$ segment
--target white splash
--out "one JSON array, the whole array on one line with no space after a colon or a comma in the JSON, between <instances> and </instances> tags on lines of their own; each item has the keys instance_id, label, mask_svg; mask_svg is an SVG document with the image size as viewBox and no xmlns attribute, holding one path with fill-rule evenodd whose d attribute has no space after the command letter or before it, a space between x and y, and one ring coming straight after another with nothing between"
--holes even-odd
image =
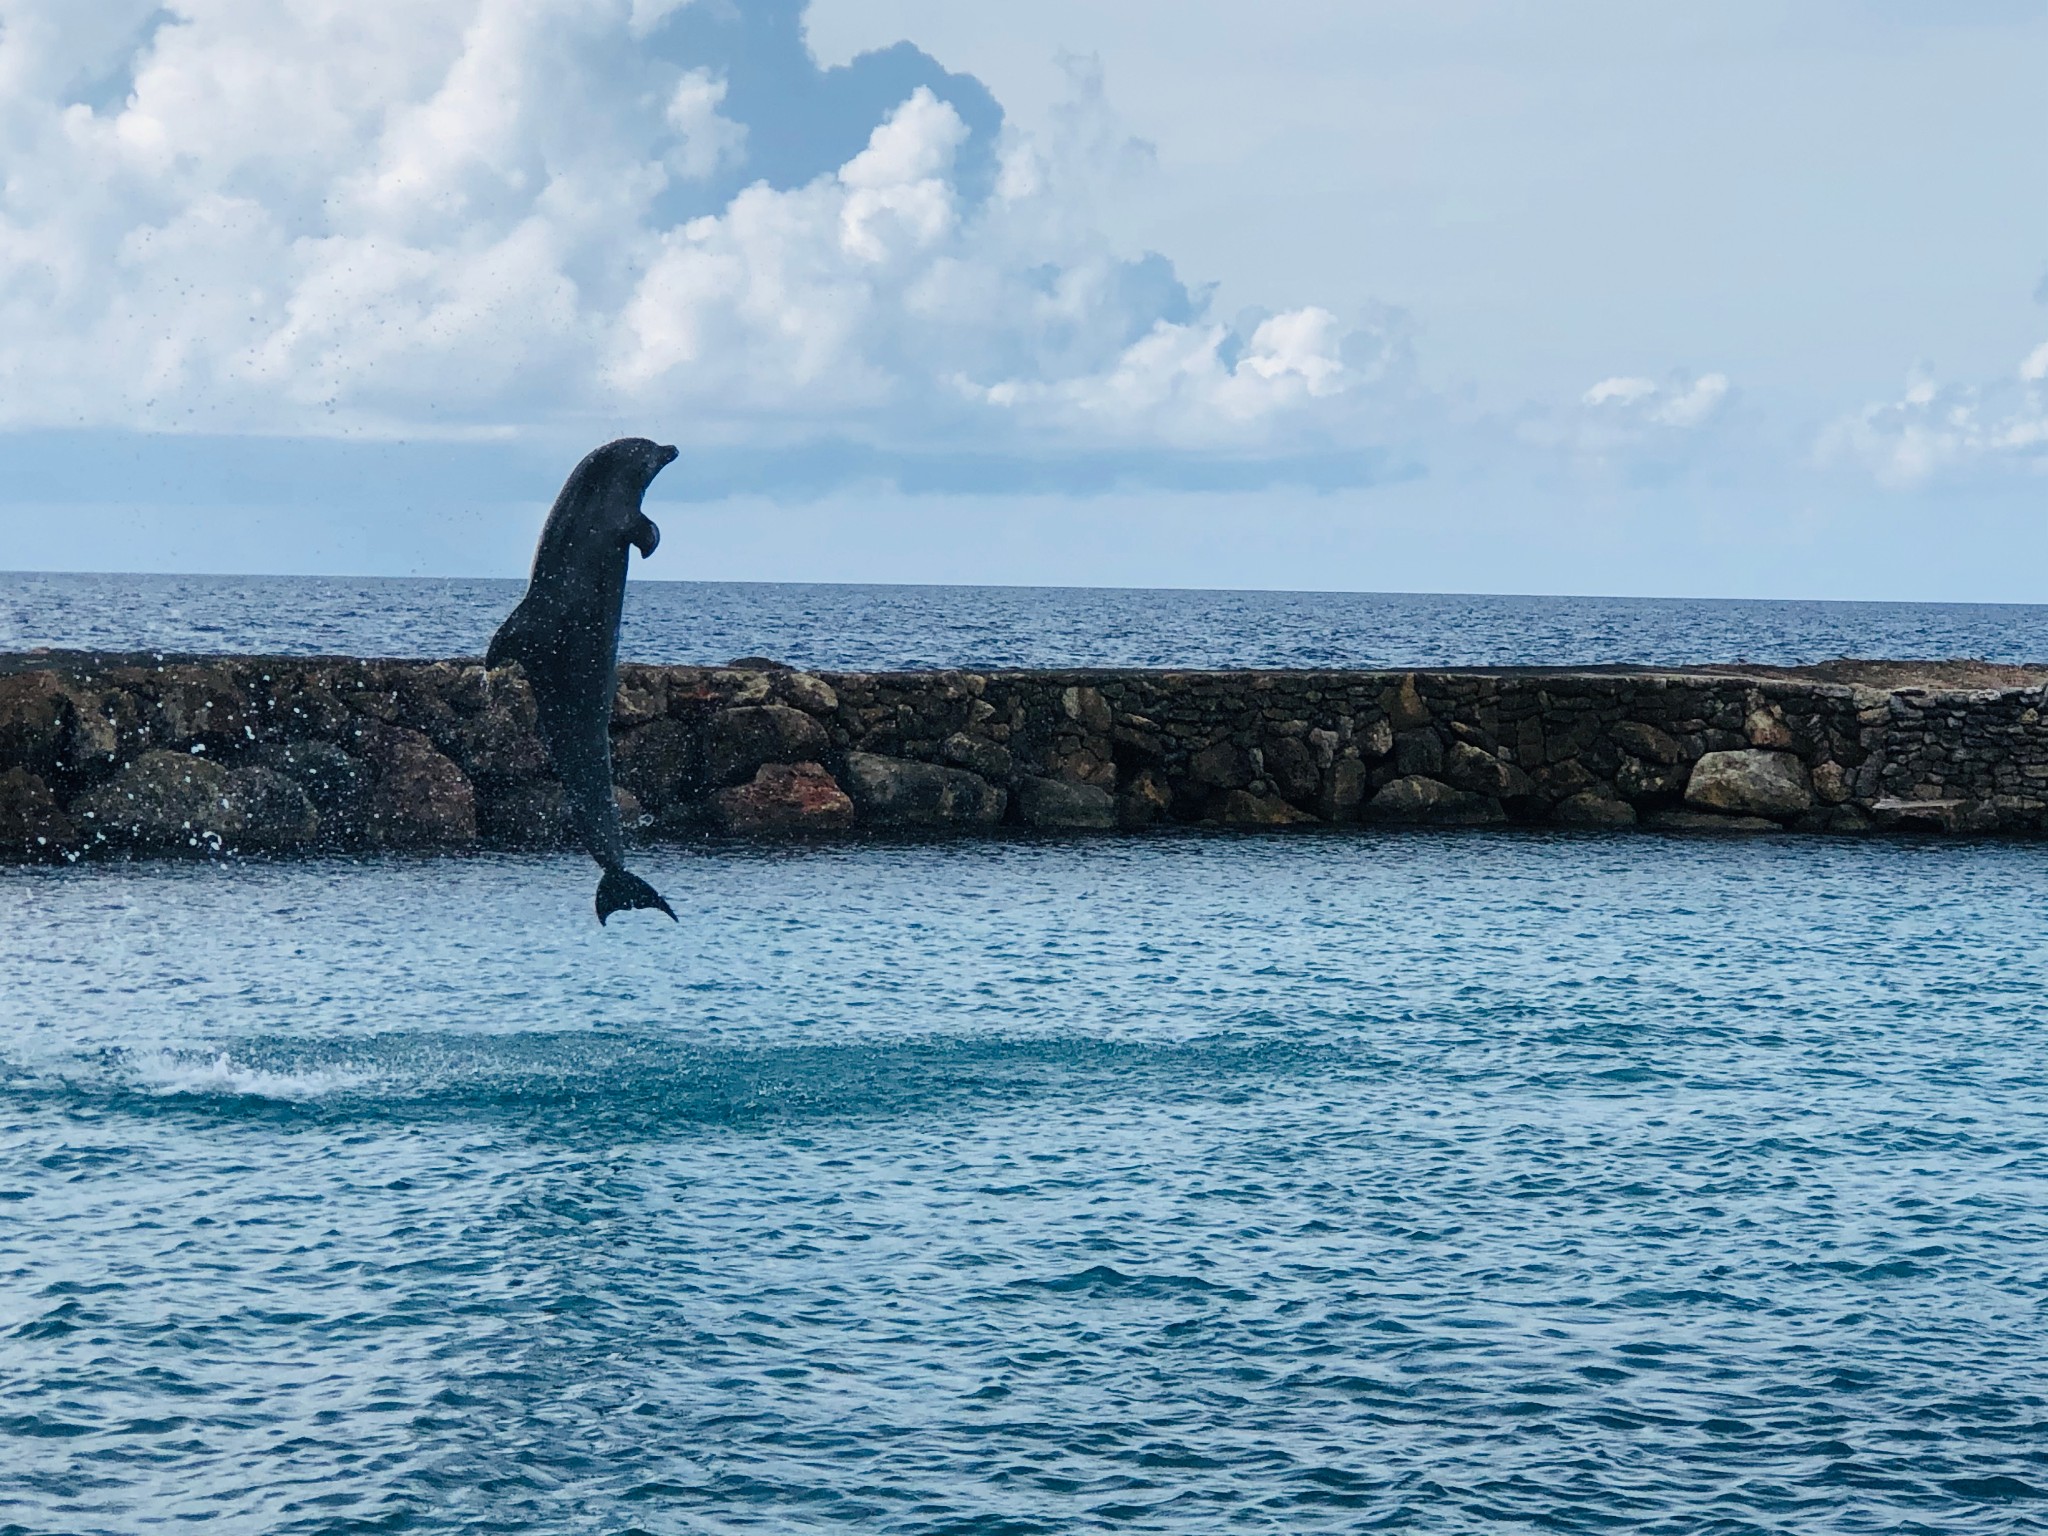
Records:
<instances>
[{"instance_id":1,"label":"white splash","mask_svg":"<svg viewBox=\"0 0 2048 1536\"><path fill-rule=\"evenodd\" d=\"M209 1057L160 1049L155 1053L130 1055L125 1066L138 1087L160 1096L252 1097L288 1101L315 1100L336 1093L361 1089L376 1081L377 1073L345 1065L282 1071L237 1063L225 1049Z\"/></svg>"}]
</instances>

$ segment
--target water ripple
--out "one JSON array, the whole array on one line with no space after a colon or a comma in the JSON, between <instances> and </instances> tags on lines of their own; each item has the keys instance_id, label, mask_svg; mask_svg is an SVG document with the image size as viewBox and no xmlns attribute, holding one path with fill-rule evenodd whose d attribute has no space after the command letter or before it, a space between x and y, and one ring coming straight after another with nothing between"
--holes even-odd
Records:
<instances>
[{"instance_id":1,"label":"water ripple","mask_svg":"<svg viewBox=\"0 0 2048 1536\"><path fill-rule=\"evenodd\" d=\"M1845 656L2040 661L2048 610L2036 605L741 583L633 581L627 591L623 654L647 662L715 664L754 654L821 669L1065 667L1289 668L1736 662L1795 666ZM443 657L479 654L522 588L515 580L0 573L0 652L40 646L90 649Z\"/></svg>"},{"instance_id":2,"label":"water ripple","mask_svg":"<svg viewBox=\"0 0 2048 1536\"><path fill-rule=\"evenodd\" d=\"M2048 1215L2044 1215L2048 870L2030 848L1947 844L1717 844L1540 833L651 850L649 873L689 897L681 928L590 923L586 865L553 857L119 865L0 873L0 915L16 977L0 1042L0 1531L100 1533L197 1520L226 1532L1315 1532L1407 1530L2014 1532L2048 1529Z\"/></svg>"}]
</instances>

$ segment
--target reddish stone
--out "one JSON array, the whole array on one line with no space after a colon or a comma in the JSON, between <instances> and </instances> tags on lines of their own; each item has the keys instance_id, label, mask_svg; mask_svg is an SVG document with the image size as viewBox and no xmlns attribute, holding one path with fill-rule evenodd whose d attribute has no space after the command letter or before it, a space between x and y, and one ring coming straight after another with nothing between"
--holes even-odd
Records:
<instances>
[{"instance_id":1,"label":"reddish stone","mask_svg":"<svg viewBox=\"0 0 2048 1536\"><path fill-rule=\"evenodd\" d=\"M823 766L813 761L792 764L770 763L761 766L749 784L719 791L712 798L716 819L725 830L739 832L838 830L852 825L855 815L853 803Z\"/></svg>"},{"instance_id":2,"label":"reddish stone","mask_svg":"<svg viewBox=\"0 0 2048 1536\"><path fill-rule=\"evenodd\" d=\"M1218 818L1224 825L1249 827L1306 824L1315 823L1315 817L1298 809L1279 797L1270 795L1256 795L1247 790L1233 790L1227 794Z\"/></svg>"},{"instance_id":3,"label":"reddish stone","mask_svg":"<svg viewBox=\"0 0 2048 1536\"><path fill-rule=\"evenodd\" d=\"M771 704L725 709L711 716L706 733L705 771L709 783L717 787L747 784L765 763L787 764L814 761L829 745L824 728L810 715L789 706Z\"/></svg>"}]
</instances>

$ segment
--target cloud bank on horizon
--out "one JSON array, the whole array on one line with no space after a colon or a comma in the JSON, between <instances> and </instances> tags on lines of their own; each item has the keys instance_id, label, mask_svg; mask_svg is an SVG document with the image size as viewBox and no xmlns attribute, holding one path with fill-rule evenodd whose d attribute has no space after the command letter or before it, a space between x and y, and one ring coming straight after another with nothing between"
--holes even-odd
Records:
<instances>
[{"instance_id":1,"label":"cloud bank on horizon","mask_svg":"<svg viewBox=\"0 0 2048 1536\"><path fill-rule=\"evenodd\" d=\"M1987 384L1942 384L1929 376L1914 377L1898 400L1873 404L1831 423L1822 436L1817 450L1821 463L1855 463L1867 469L1884 487L1911 488L1948 476L2009 470L2048 472L2048 342L2043 342L2021 362L2012 377Z\"/></svg>"},{"instance_id":2,"label":"cloud bank on horizon","mask_svg":"<svg viewBox=\"0 0 2048 1536\"><path fill-rule=\"evenodd\" d=\"M1591 377L1577 394L1484 413L1428 375L1403 312L1283 292L1228 318L1167 253L1116 248L1103 214L1148 167L1150 151L1109 110L1099 69L1071 60L1065 103L1027 134L975 76L951 71L907 41L824 68L806 45L804 0L415 0L401 8L314 0L0 0L0 429L384 439L586 437L650 423L703 452L755 456L796 490L881 477L915 489L918 463L975 461L981 489L1372 483L1458 463L1647 484L1746 455L1783 426L1748 409L1741 375L1709 358L1674 358L1667 374ZM1914 375L1897 401L1840 401L1770 450L1790 465L1891 487L2048 469L2048 340L2020 338L2010 379L1945 385Z\"/></svg>"}]
</instances>

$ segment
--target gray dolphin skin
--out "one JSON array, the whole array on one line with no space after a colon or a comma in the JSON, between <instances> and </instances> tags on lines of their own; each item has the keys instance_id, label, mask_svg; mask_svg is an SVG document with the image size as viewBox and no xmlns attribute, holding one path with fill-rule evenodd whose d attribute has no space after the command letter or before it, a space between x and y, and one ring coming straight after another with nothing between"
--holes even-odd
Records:
<instances>
[{"instance_id":1,"label":"gray dolphin skin","mask_svg":"<svg viewBox=\"0 0 2048 1536\"><path fill-rule=\"evenodd\" d=\"M642 496L659 471L678 456L678 449L640 437L608 442L585 457L566 480L542 529L526 594L495 633L486 652L487 667L519 662L534 693L539 734L566 793L571 816L583 844L603 870L594 900L601 925L616 910L654 908L675 919L673 908L652 886L627 870L612 780L609 728L615 689L616 658L630 547L650 557L658 545L659 529L642 513Z\"/></svg>"}]
</instances>

